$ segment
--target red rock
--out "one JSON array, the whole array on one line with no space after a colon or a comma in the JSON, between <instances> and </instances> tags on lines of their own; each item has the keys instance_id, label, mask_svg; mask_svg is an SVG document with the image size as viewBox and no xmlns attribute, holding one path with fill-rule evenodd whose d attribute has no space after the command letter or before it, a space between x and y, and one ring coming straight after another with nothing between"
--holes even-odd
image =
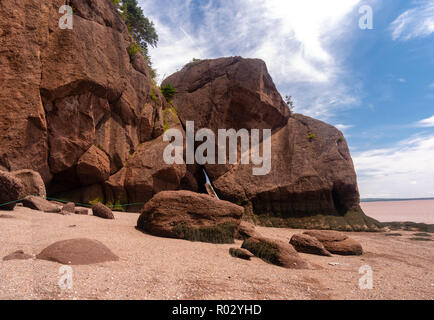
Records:
<instances>
[{"instance_id":1,"label":"red rock","mask_svg":"<svg viewBox=\"0 0 434 320\"><path fill-rule=\"evenodd\" d=\"M252 171L254 165L206 165L207 172L219 197L235 203L244 203L245 207L272 224L302 228L320 228L350 230L359 230L376 229L379 223L365 216L359 206L359 195L354 167L347 144L341 132L332 126L320 121L297 114L292 115L276 89L263 61L255 59L245 59L238 57L205 60L188 65L165 80L162 85L170 83L178 90L172 102L177 108L182 122L194 121L196 130L209 127L217 136L217 129L272 129L271 146L271 173L261 176L253 176Z\"/></svg>"},{"instance_id":2,"label":"red rock","mask_svg":"<svg viewBox=\"0 0 434 320\"><path fill-rule=\"evenodd\" d=\"M112 212L109 208L104 205L100 203L98 203L92 206L92 211L94 216L99 217L105 219L115 219L115 218Z\"/></svg>"},{"instance_id":3,"label":"red rock","mask_svg":"<svg viewBox=\"0 0 434 320\"><path fill-rule=\"evenodd\" d=\"M62 206L60 206L56 205L45 199L40 197L29 196L22 200L22 202L23 206L34 210L41 211L49 213L60 213L62 209Z\"/></svg>"},{"instance_id":4,"label":"red rock","mask_svg":"<svg viewBox=\"0 0 434 320\"><path fill-rule=\"evenodd\" d=\"M19 200L24 191L24 187L21 181L9 173L4 171L0 171L0 210L13 210L16 204L17 203L10 203L11 202ZM10 204L4 205L9 202Z\"/></svg>"},{"instance_id":5,"label":"red rock","mask_svg":"<svg viewBox=\"0 0 434 320\"><path fill-rule=\"evenodd\" d=\"M260 237L259 233L255 230L255 226L249 222L243 221L240 223L240 225L238 229L237 228L236 239L243 240L247 239L251 237Z\"/></svg>"},{"instance_id":6,"label":"red rock","mask_svg":"<svg viewBox=\"0 0 434 320\"><path fill-rule=\"evenodd\" d=\"M11 172L11 176L12 175L20 180L24 187L24 191L21 197L32 196L38 196L44 198L46 197L46 190L44 182L42 178L38 172L31 170L19 170L17 171Z\"/></svg>"},{"instance_id":7,"label":"red rock","mask_svg":"<svg viewBox=\"0 0 434 320\"><path fill-rule=\"evenodd\" d=\"M350 238L344 234L334 231L306 231L304 234L314 237L318 240L324 245L325 249L334 254L343 255L363 255L363 250L361 244L355 240Z\"/></svg>"},{"instance_id":8,"label":"red rock","mask_svg":"<svg viewBox=\"0 0 434 320\"><path fill-rule=\"evenodd\" d=\"M27 260L32 258L32 256L27 254L25 254L23 250L18 250L14 252L4 257L3 256L3 261L18 260Z\"/></svg>"},{"instance_id":9,"label":"red rock","mask_svg":"<svg viewBox=\"0 0 434 320\"><path fill-rule=\"evenodd\" d=\"M220 243L233 243L235 232L241 222L241 218L244 212L243 208L234 204L224 201L218 200L208 195L194 193L190 191L165 191L159 193L146 203L138 220L137 225L138 228L151 234L162 237L176 238L196 241Z\"/></svg>"},{"instance_id":10,"label":"red rock","mask_svg":"<svg viewBox=\"0 0 434 320\"><path fill-rule=\"evenodd\" d=\"M110 161L107 155L101 150L95 146L91 146L88 151L81 156L77 164L77 173L82 185L90 185L100 183L105 181L109 178L110 174Z\"/></svg>"},{"instance_id":11,"label":"red rock","mask_svg":"<svg viewBox=\"0 0 434 320\"><path fill-rule=\"evenodd\" d=\"M119 259L112 251L99 241L90 239L72 239L54 243L41 251L36 257L37 259L55 262L65 265L87 265L112 261L118 261Z\"/></svg>"},{"instance_id":12,"label":"red rock","mask_svg":"<svg viewBox=\"0 0 434 320\"><path fill-rule=\"evenodd\" d=\"M309 269L308 263L301 258L291 244L283 242L284 241L270 239L261 237L253 237L246 239L243 243L242 248L247 249L257 257L269 263L286 268L293 269Z\"/></svg>"},{"instance_id":13,"label":"red rock","mask_svg":"<svg viewBox=\"0 0 434 320\"><path fill-rule=\"evenodd\" d=\"M249 252L248 250L240 248L230 248L229 251L230 255L237 258L245 260L250 260L254 255Z\"/></svg>"},{"instance_id":14,"label":"red rock","mask_svg":"<svg viewBox=\"0 0 434 320\"><path fill-rule=\"evenodd\" d=\"M291 237L290 243L298 252L326 256L331 256L330 252L327 251L324 246L318 239L313 237L306 234L297 234Z\"/></svg>"}]
</instances>

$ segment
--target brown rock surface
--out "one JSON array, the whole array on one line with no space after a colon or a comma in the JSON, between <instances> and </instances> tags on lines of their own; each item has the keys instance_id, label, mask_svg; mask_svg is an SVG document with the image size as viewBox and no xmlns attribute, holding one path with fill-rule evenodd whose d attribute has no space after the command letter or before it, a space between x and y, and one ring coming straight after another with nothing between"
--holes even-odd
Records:
<instances>
[{"instance_id":1,"label":"brown rock surface","mask_svg":"<svg viewBox=\"0 0 434 320\"><path fill-rule=\"evenodd\" d=\"M315 238L319 241L324 245L325 249L334 254L343 255L363 255L363 250L361 244L355 240L350 238L344 234L338 232L332 231L313 231L306 231L304 234L308 235Z\"/></svg>"},{"instance_id":2,"label":"brown rock surface","mask_svg":"<svg viewBox=\"0 0 434 320\"><path fill-rule=\"evenodd\" d=\"M109 0L70 0L74 10L74 30L62 30L58 26L60 6L66 3L62 0L53 0L42 2L35 0L23 0L16 4L10 1L2 1L0 8L0 29L2 54L0 60L1 87L0 96L0 168L6 170L32 169L40 173L47 186L48 194L53 195L77 190L85 186L103 182L120 171L140 144L160 137L164 130L163 111L167 103L158 88L154 85L148 71L147 63L141 55L130 58L127 51L131 41L128 29L120 15ZM133 190L133 195L144 200L150 195L141 195L139 190ZM151 99L151 91L156 98Z\"/></svg>"},{"instance_id":3,"label":"brown rock surface","mask_svg":"<svg viewBox=\"0 0 434 320\"><path fill-rule=\"evenodd\" d=\"M110 219L110 220L114 219L114 216L112 212L109 208L99 202L92 207L92 211L94 216L99 217L105 219Z\"/></svg>"},{"instance_id":4,"label":"brown rock surface","mask_svg":"<svg viewBox=\"0 0 434 320\"><path fill-rule=\"evenodd\" d=\"M324 245L316 238L313 237L306 234L297 234L291 237L290 243L298 252L326 256L331 256L330 252L325 249Z\"/></svg>"},{"instance_id":5,"label":"brown rock surface","mask_svg":"<svg viewBox=\"0 0 434 320\"><path fill-rule=\"evenodd\" d=\"M236 238L240 240L244 240L249 238L252 237L260 237L259 233L255 230L255 226L249 222L243 221L240 223L238 230L237 228Z\"/></svg>"},{"instance_id":6,"label":"brown rock surface","mask_svg":"<svg viewBox=\"0 0 434 320\"><path fill-rule=\"evenodd\" d=\"M224 201L218 200L208 195L194 193L190 191L165 191L159 193L146 203L138 220L137 225L138 228L151 234L162 237L176 238L196 241L220 243L233 243L235 232L240 223L244 210L243 208L234 204Z\"/></svg>"},{"instance_id":7,"label":"brown rock surface","mask_svg":"<svg viewBox=\"0 0 434 320\"><path fill-rule=\"evenodd\" d=\"M3 261L18 260L27 260L32 258L32 256L27 254L25 254L23 250L18 250L14 252L4 257L3 256Z\"/></svg>"},{"instance_id":8,"label":"brown rock surface","mask_svg":"<svg viewBox=\"0 0 434 320\"><path fill-rule=\"evenodd\" d=\"M24 193L20 196L24 197L29 196L38 196L44 198L46 197L46 190L44 182L42 178L38 172L31 170L27 170L23 169L25 170L20 170L11 172L11 176L12 175L20 180L24 187Z\"/></svg>"},{"instance_id":9,"label":"brown rock surface","mask_svg":"<svg viewBox=\"0 0 434 320\"><path fill-rule=\"evenodd\" d=\"M55 262L66 265L86 265L111 261L118 261L119 259L113 252L103 244L96 240L81 238L83 239L74 239L56 242L41 251L36 257L37 259Z\"/></svg>"},{"instance_id":10,"label":"brown rock surface","mask_svg":"<svg viewBox=\"0 0 434 320\"><path fill-rule=\"evenodd\" d=\"M245 240L242 245L242 248L247 249L257 257L269 263L286 268L293 269L309 269L308 263L301 258L291 244L283 242L284 241L260 237L253 237Z\"/></svg>"},{"instance_id":11,"label":"brown rock surface","mask_svg":"<svg viewBox=\"0 0 434 320\"><path fill-rule=\"evenodd\" d=\"M50 213L60 213L62 209L62 206L56 205L45 199L40 197L29 196L27 197L21 201L24 207L30 208L31 209L45 212Z\"/></svg>"},{"instance_id":12,"label":"brown rock surface","mask_svg":"<svg viewBox=\"0 0 434 320\"><path fill-rule=\"evenodd\" d=\"M79 178L82 185L90 185L100 183L106 181L110 176L110 161L107 155L101 150L95 146L91 146L80 158L77 164L77 173Z\"/></svg>"},{"instance_id":13,"label":"brown rock surface","mask_svg":"<svg viewBox=\"0 0 434 320\"><path fill-rule=\"evenodd\" d=\"M7 203L19 200L21 196L24 191L24 187L21 181L9 173L4 171L0 171L0 210L13 210L16 204L17 203L5 204Z\"/></svg>"},{"instance_id":14,"label":"brown rock surface","mask_svg":"<svg viewBox=\"0 0 434 320\"><path fill-rule=\"evenodd\" d=\"M261 176L253 176L252 171L255 165L206 165L207 172L219 197L225 200L244 205L248 214L253 214L259 224L271 226L289 226L310 229L320 228L327 229L366 231L378 229L379 223L365 216L359 206L359 195L354 167L347 144L341 132L332 126L305 116L291 113L276 89L263 61L254 59L245 59L238 57L232 57L191 63L165 80L162 85L170 83L178 90L172 102L179 109L179 116L184 125L189 121L195 121L195 129L209 128L217 135L217 129L272 129L271 146L271 173Z\"/></svg>"},{"instance_id":15,"label":"brown rock surface","mask_svg":"<svg viewBox=\"0 0 434 320\"><path fill-rule=\"evenodd\" d=\"M237 258L245 260L250 260L254 255L247 250L242 248L230 248L229 251L230 255Z\"/></svg>"}]
</instances>

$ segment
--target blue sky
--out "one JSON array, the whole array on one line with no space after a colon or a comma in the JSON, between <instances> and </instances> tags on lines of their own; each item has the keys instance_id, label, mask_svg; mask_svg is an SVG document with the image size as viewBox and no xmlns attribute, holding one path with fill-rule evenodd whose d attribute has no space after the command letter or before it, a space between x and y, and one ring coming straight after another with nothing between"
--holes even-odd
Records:
<instances>
[{"instance_id":1,"label":"blue sky","mask_svg":"<svg viewBox=\"0 0 434 320\"><path fill-rule=\"evenodd\" d=\"M161 79L180 69L194 58L212 58L237 55L264 60L282 96L292 95L296 105L295 111L323 120L336 126L344 132L349 144L358 176L361 197L434 197L434 0L328 0L234 0L138 0L145 14L155 22L160 38L159 46L151 51L151 57ZM373 30L362 30L359 26L359 8L368 4L373 10Z\"/></svg>"}]
</instances>

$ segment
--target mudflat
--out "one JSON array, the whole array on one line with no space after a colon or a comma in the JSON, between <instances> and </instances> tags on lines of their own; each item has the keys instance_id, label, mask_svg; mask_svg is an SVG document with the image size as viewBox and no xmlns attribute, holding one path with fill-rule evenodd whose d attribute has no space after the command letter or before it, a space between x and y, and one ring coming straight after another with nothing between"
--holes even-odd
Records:
<instances>
[{"instance_id":1,"label":"mudflat","mask_svg":"<svg viewBox=\"0 0 434 320\"><path fill-rule=\"evenodd\" d=\"M362 202L361 207L367 215L380 221L381 222L404 221L408 221L420 223L434 224L434 200L412 200L410 201L390 201L368 202Z\"/></svg>"},{"instance_id":2,"label":"mudflat","mask_svg":"<svg viewBox=\"0 0 434 320\"><path fill-rule=\"evenodd\" d=\"M155 237L135 230L138 215L130 213L115 213L115 220L106 220L91 216L72 215L66 216L36 211L18 206L13 212L0 212L0 251L0 299L248 299L434 299L434 241L414 241L414 232L400 231L400 236L385 236L391 233L347 233L361 243L365 252L363 256L335 256L329 257L300 254L312 266L311 270L286 269L269 264L257 258L248 261L235 258L229 254L229 248L241 246L241 241L227 245L218 245ZM42 250L55 242L78 238L87 238L99 241L119 257L118 261L72 266L72 289L62 290L59 285L63 272L61 264L34 258ZM258 231L266 237L289 241L292 235L304 230L282 229L257 227ZM369 265L373 272L373 290L361 290L359 286L359 268ZM3 261L2 258L18 250L31 255L32 259ZM431 240L431 234L425 238Z\"/></svg>"}]
</instances>

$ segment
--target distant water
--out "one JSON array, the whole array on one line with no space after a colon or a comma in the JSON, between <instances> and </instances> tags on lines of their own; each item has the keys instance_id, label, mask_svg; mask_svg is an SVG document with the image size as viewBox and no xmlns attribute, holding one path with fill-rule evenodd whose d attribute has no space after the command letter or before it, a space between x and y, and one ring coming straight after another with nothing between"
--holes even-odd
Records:
<instances>
[{"instance_id":1,"label":"distant water","mask_svg":"<svg viewBox=\"0 0 434 320\"><path fill-rule=\"evenodd\" d=\"M365 202L360 203L362 208L367 215L381 222L388 222L399 221L401 222L408 221L420 223L434 224L434 199L432 200L418 200L396 201L387 201Z\"/></svg>"}]
</instances>

